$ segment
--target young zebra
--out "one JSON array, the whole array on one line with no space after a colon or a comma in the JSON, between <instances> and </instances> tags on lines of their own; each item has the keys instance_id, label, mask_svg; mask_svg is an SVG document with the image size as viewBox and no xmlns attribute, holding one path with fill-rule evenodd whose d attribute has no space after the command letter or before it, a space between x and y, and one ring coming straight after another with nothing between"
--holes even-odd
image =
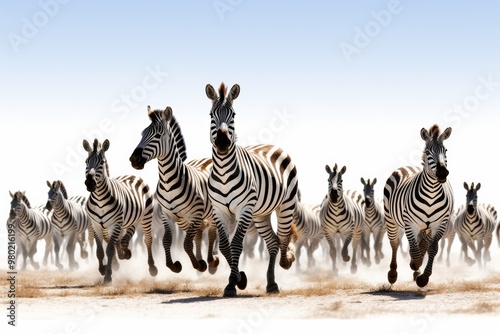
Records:
<instances>
[{"instance_id":1,"label":"young zebra","mask_svg":"<svg viewBox=\"0 0 500 334\"><path fill-rule=\"evenodd\" d=\"M156 195L166 218L164 225L165 230L163 243L165 251L167 267L177 273L181 271L182 267L179 261L173 262L171 258L171 252L172 236L169 222L176 222L186 234L184 241L184 249L191 261L193 267L201 272L207 270L207 264L201 257L201 239L203 229L208 226L209 230L209 246L207 258L211 273L215 272L219 262L217 257L213 257L213 246L217 235L215 226L213 222L213 211L211 203L208 197L207 182L212 163L211 159L197 159L186 163L186 146L180 127L172 113L172 109L168 107L164 110L151 110L148 105L148 115L152 123L142 131L142 139L130 157L132 167L142 169L147 162L156 158L158 160L159 180ZM193 241L196 237L197 255L193 252Z\"/></svg>"},{"instance_id":2,"label":"young zebra","mask_svg":"<svg viewBox=\"0 0 500 334\"><path fill-rule=\"evenodd\" d=\"M343 183L342 176L347 169L344 165L339 171L336 163L332 170L327 164L325 167L328 176L328 193L325 197L321 205L320 212L320 220L324 235L329 245L332 263L333 275L338 277L338 270L336 266L337 253L335 245L335 235L339 235L343 243L341 254L344 261L347 262L351 260L351 273L357 273L357 265L356 260L358 248L362 235L362 226L364 219L364 214L362 208L362 196L358 192L350 190L343 192ZM352 242L352 261L348 253L348 245Z\"/></svg>"},{"instance_id":3,"label":"young zebra","mask_svg":"<svg viewBox=\"0 0 500 334\"><path fill-rule=\"evenodd\" d=\"M447 180L448 172L447 166L446 151L443 141L449 138L452 128L448 128L441 134L438 125L433 125L428 132L424 127L420 131L421 137L425 142L425 148L422 155L423 163L423 168L413 167L402 167L392 173L386 182L384 190L384 215L389 239L392 250L392 257L388 274L388 280L392 285L397 279L397 251L399 243L398 232L400 228L404 228L409 245L409 250L411 259L410 266L414 272L413 276L418 286L423 287L427 285L431 274L434 258L438 250L438 244L446 228L447 223L453 210L453 195L451 186ZM426 253L428 254L428 261L423 274L419 270Z\"/></svg>"},{"instance_id":4,"label":"young zebra","mask_svg":"<svg viewBox=\"0 0 500 334\"><path fill-rule=\"evenodd\" d=\"M27 265L27 258L29 258L32 266L36 271L40 268L39 263L35 261L34 256L37 251L37 244L39 240L45 239L45 251L43 259L43 265L47 266L48 257L51 252L53 247L52 238L52 228L50 222L50 214L41 206L35 208L31 208L30 203L24 192L18 191L13 194L9 192L10 196L12 197L10 214L9 219L17 224L16 239L16 243L20 248L20 253L23 258L22 270L25 270Z\"/></svg>"},{"instance_id":5,"label":"young zebra","mask_svg":"<svg viewBox=\"0 0 500 334\"><path fill-rule=\"evenodd\" d=\"M298 236L295 243L296 255L296 268L299 273L300 269L300 264L301 248L304 246L307 252L308 264L308 270L315 266L315 260L313 254L318 248L320 243L324 236L319 217L320 209L320 205L304 204L297 200L296 209L293 216L293 221L296 227Z\"/></svg>"},{"instance_id":6,"label":"young zebra","mask_svg":"<svg viewBox=\"0 0 500 334\"><path fill-rule=\"evenodd\" d=\"M374 246L374 255L375 263L379 264L380 260L384 258L384 255L382 251L382 241L386 230L384 222L383 209L383 202L375 200L374 191L374 186L378 180L375 178L371 181L368 179L360 178L361 182L364 186L363 190L364 200L363 208L365 218L362 227L361 254L362 260L365 259L366 265L371 266L370 250L370 239L373 234Z\"/></svg>"},{"instance_id":7,"label":"young zebra","mask_svg":"<svg viewBox=\"0 0 500 334\"><path fill-rule=\"evenodd\" d=\"M88 257L86 237L86 232L88 228L88 216L85 207L85 201L80 203L74 200L69 199L67 193L66 189L62 181L57 180L51 183L47 181L49 189L48 196L48 200L45 208L50 212L53 208L53 213L51 219L56 265L59 270L64 269L60 262L59 255L60 248L65 240L67 240L66 249L69 259L69 267L71 270L78 269L79 265L75 260L74 252L76 243L80 243L80 255L83 260Z\"/></svg>"},{"instance_id":8,"label":"young zebra","mask_svg":"<svg viewBox=\"0 0 500 334\"><path fill-rule=\"evenodd\" d=\"M148 185L139 177L127 175L113 178L109 178L109 167L105 155L110 146L110 142L106 139L101 146L96 138L92 146L84 139L83 146L88 153L86 161L85 184L90 194L87 203L87 211L94 230L97 250L96 251L100 272L104 277L104 282L109 284L112 280L112 273L113 259L115 255L115 246L120 259L130 259L132 254L128 248L129 243L135 231L136 226L139 222L144 232L148 256L149 271L152 276L156 276L158 271L155 265L151 249L152 240L151 233L151 224L153 212L153 196ZM107 262L106 266L103 265L104 252L102 244L103 239L108 243L106 248Z\"/></svg>"},{"instance_id":9,"label":"young zebra","mask_svg":"<svg viewBox=\"0 0 500 334\"><path fill-rule=\"evenodd\" d=\"M475 261L468 256L467 249L471 249L480 269L483 265L482 261L484 257L484 262L491 260L490 251L489 249L492 242L493 234L497 220L497 212L493 206L489 204L483 203L478 204L477 199L477 193L481 186L479 182L474 188L474 183L471 183L470 188L466 182L464 182L464 187L467 191L466 196L466 203L460 208L455 221L455 229L462 244L462 250L464 254L464 259L468 265L473 265ZM481 255L484 248L484 255Z\"/></svg>"},{"instance_id":10,"label":"young zebra","mask_svg":"<svg viewBox=\"0 0 500 334\"><path fill-rule=\"evenodd\" d=\"M238 84L234 85L226 97L226 86L222 83L217 93L211 85L207 83L205 91L208 98L212 101L210 135L212 146L213 167L208 182L209 196L212 202L219 239L219 248L231 267L229 282L223 291L226 297L236 296L236 285L240 289L245 289L247 282L246 275L239 271L239 262L245 234L249 225L253 220L260 235L265 239L269 252L269 260L266 291L270 293L278 293L279 289L275 279L274 270L278 249L281 253L280 266L285 269L289 269L294 260L294 254L289 246L291 235L293 213L295 209L297 189L298 185L296 168L290 156L281 149L272 145L257 145L244 148L236 144L236 136L234 124L235 113L233 109L233 101L239 96L240 88ZM277 236L272 227L270 217L274 211L277 216ZM228 224L236 224L235 232L230 243Z\"/></svg>"}]
</instances>

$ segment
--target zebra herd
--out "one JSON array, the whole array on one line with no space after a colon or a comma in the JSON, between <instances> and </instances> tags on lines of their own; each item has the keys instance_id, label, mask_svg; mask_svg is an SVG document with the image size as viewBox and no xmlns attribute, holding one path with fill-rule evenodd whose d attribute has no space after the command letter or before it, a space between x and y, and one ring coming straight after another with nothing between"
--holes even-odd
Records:
<instances>
[{"instance_id":1,"label":"zebra herd","mask_svg":"<svg viewBox=\"0 0 500 334\"><path fill-rule=\"evenodd\" d=\"M275 265L279 252L279 266L288 270L296 260L297 271L302 248L306 248L309 270L316 266L313 254L321 244L329 250L334 277L338 275L337 260L350 261L350 272L356 273L359 261L370 266L372 250L376 265L383 259L382 244L386 232L392 250L388 280L392 285L397 279L397 255L404 235L409 245L410 267L417 285L422 288L428 284L439 245L448 240L448 265L450 248L456 233L461 241L464 260L471 265L476 261L480 267L491 258L489 250L495 228L500 241L500 229L495 208L491 204L477 203L479 185L464 183L467 201L454 211L454 195L448 180L445 140L451 136L451 127L441 131L437 125L421 130L421 137L425 144L422 156L422 167L402 167L392 173L385 183L383 199L375 196L374 189L377 179L360 179L364 191L344 190L342 176L347 170L346 166L326 165L328 190L321 204L302 204L296 167L290 156L282 149L273 145L238 146L235 128L235 113L233 105L241 89L236 83L229 91L223 83L217 91L209 83L204 91L211 102L210 121L211 157L187 161L186 145L180 127L169 106L164 110L148 109L149 125L142 132L142 137L129 159L132 167L139 170L152 160L157 159L159 176L156 192L142 179L133 175L112 177L106 155L110 145L109 140L89 142L83 139L83 146L87 154L84 182L90 195L69 197L62 181L46 182L49 188L47 205L32 208L25 193L20 191L11 194L11 209L7 225L16 229L17 256L23 258L22 269L26 269L27 259L36 270L40 265L33 259L39 240L45 239L44 266L54 248L57 269L63 268L59 258L60 247L65 240L70 270L79 269L74 255L76 244L80 244L80 258L88 258L87 244L95 244L98 269L107 284L112 281L112 271L119 269L119 260L130 259L132 255L130 244L136 232L143 237L148 255L147 259L150 276L157 276L152 247L154 239L162 239L166 265L175 274L182 270L181 262L172 260L173 236L176 230L184 232L183 247L195 271L215 273L219 264L218 249L231 269L223 296L237 296L237 289L246 289L247 279L245 272L240 270L240 256L248 249L252 250L260 236L268 250L267 293L276 293L280 291L275 279ZM208 234L208 252L205 261L200 249L205 230ZM277 219L276 229L271 222L273 212ZM472 250L475 260L468 256L468 247ZM426 256L427 260L424 270L419 272ZM154 231L157 225L164 226L160 232ZM373 237L373 250L369 245Z\"/></svg>"}]
</instances>

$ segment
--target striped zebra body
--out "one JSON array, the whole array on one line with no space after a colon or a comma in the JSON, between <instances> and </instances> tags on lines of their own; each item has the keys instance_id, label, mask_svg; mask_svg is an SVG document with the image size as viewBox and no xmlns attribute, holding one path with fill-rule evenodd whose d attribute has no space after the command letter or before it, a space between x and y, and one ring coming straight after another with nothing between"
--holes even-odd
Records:
<instances>
[{"instance_id":1,"label":"striped zebra body","mask_svg":"<svg viewBox=\"0 0 500 334\"><path fill-rule=\"evenodd\" d=\"M293 220L296 227L298 236L295 243L296 255L296 265L297 271L300 271L300 264L301 248L305 247L307 252L308 264L308 268L310 269L315 266L315 260L313 254L318 248L320 243L324 236L319 217L320 209L320 204L304 204L298 201L296 205L296 209L294 213Z\"/></svg>"},{"instance_id":2,"label":"striped zebra body","mask_svg":"<svg viewBox=\"0 0 500 334\"><path fill-rule=\"evenodd\" d=\"M279 148L271 145L257 145L244 148L236 144L236 135L234 131L234 111L231 104L239 94L239 85L234 85L226 98L226 87L222 83L218 94L211 85L206 85L206 94L213 102L211 112L211 134L213 167L208 182L209 196L212 202L219 239L219 248L231 267L229 282L224 291L224 296L236 296L236 286L243 290L247 284L245 272L239 272L239 261L247 228L253 221L257 230L266 242L269 253L269 260L266 291L270 293L277 293L280 289L275 281L274 268L278 251L281 251L280 266L285 269L289 269L294 260L294 253L290 246L293 213L295 209L297 189L298 185L296 168L289 155ZM274 211L277 216L277 234L273 230L270 217ZM229 224L236 224L234 235L229 243Z\"/></svg>"},{"instance_id":3,"label":"striped zebra body","mask_svg":"<svg viewBox=\"0 0 500 334\"><path fill-rule=\"evenodd\" d=\"M10 193L12 200L9 221L15 221L15 225L17 225L16 240L20 248L20 253L23 258L22 270L26 269L28 257L32 266L36 271L40 268L39 264L35 261L34 256L37 251L37 245L38 241L43 239L45 242L45 251L43 259L43 265L47 266L48 258L53 248L52 237L52 228L50 222L50 213L41 206L31 208L29 201L24 192L17 191L14 194Z\"/></svg>"},{"instance_id":4,"label":"striped zebra body","mask_svg":"<svg viewBox=\"0 0 500 334\"><path fill-rule=\"evenodd\" d=\"M99 263L99 271L104 277L104 283L112 282L111 276L113 267L118 267L118 262L113 260L115 256L115 246L119 259L130 259L132 254L128 247L137 225L140 224L145 236L145 241L148 253L149 273L155 277L157 273L151 249L152 240L151 233L151 224L153 213L153 196L149 187L144 180L136 176L126 175L113 178L109 178L109 168L104 154L109 148L109 141L105 140L101 146L96 138L92 148L87 141L83 140L83 147L89 154L86 163L86 179L85 184L90 194L88 198L86 207L94 232L96 244L96 252ZM103 263L104 253L102 241L107 241L106 253L107 259L106 267Z\"/></svg>"},{"instance_id":5,"label":"striped zebra body","mask_svg":"<svg viewBox=\"0 0 500 334\"><path fill-rule=\"evenodd\" d=\"M47 211L53 210L51 218L53 241L54 245L56 266L61 270L63 269L59 257L59 252L63 242L67 240L66 249L69 259L69 269L78 269L79 266L74 257L75 248L77 241L80 245L81 253L81 258L85 259L88 257L86 237L86 232L88 228L88 216L85 207L85 201L77 197L72 200L68 197L66 189L62 181L57 180L51 183L47 180L47 184L49 188L48 199L46 206Z\"/></svg>"},{"instance_id":6,"label":"striped zebra body","mask_svg":"<svg viewBox=\"0 0 500 334\"><path fill-rule=\"evenodd\" d=\"M337 170L337 164L335 164L332 171L328 165L325 168L329 175L328 182L328 193L325 197L321 205L320 212L320 220L324 235L329 245L333 272L334 276L338 276L338 270L336 264L337 257L336 242L335 235L339 235L343 244L341 252L342 257L345 262L351 261L351 273L357 273L357 256L358 246L361 240L362 234L362 226L364 219L364 214L362 208L362 195L355 191L351 190L343 191L342 182L342 176L346 170L345 165L341 170ZM348 246L352 241L352 258L348 254Z\"/></svg>"},{"instance_id":7,"label":"striped zebra body","mask_svg":"<svg viewBox=\"0 0 500 334\"><path fill-rule=\"evenodd\" d=\"M475 187L473 182L470 187L464 181L464 187L467 191L466 200L466 204L461 206L456 218L455 229L459 239L462 244L462 250L466 263L470 265L474 264L474 261L478 263L480 269L483 265L483 259L485 263L491 260L490 251L489 249L491 245L496 222L498 218L496 209L491 204L483 203L477 203L477 192L480 188L480 182ZM475 261L468 256L468 248L470 248L475 258Z\"/></svg>"},{"instance_id":8,"label":"striped zebra body","mask_svg":"<svg viewBox=\"0 0 500 334\"><path fill-rule=\"evenodd\" d=\"M433 125L428 132L424 127L421 131L421 136L425 143L425 149L423 155L423 168L409 167L402 167L392 173L386 182L384 190L384 215L388 236L392 250L392 256L388 278L389 283L394 284L397 279L397 250L399 243L398 233L399 228L403 228L409 244L409 250L411 259L410 266L414 273L414 278L419 287L427 286L432 270L433 262L438 250L438 244L445 230L450 216L453 210L453 194L452 189L447 179L448 174L446 156L446 149L442 142L451 135L451 128L447 128L441 135L438 125ZM419 270L426 253L428 254L428 261L423 274Z\"/></svg>"},{"instance_id":9,"label":"striped zebra body","mask_svg":"<svg viewBox=\"0 0 500 334\"><path fill-rule=\"evenodd\" d=\"M220 261L213 254L213 246L217 237L216 229L213 220L213 211L211 203L208 197L207 183L212 164L211 158L197 159L186 162L186 147L180 128L169 106L165 111L159 110L152 111L148 106L148 113L151 123L142 133L142 139L130 158L132 166L137 169L142 169L147 162L155 158L158 160L159 178L156 194L158 201L163 209L163 215L165 219L164 227L165 231L163 241L166 257L166 265L174 272L180 272L182 267L179 261L173 262L171 256L172 233L169 222L175 222L186 234L184 242L184 249L191 261L193 267L201 272L207 270L207 264L201 256L201 242L204 228L209 230L208 264L209 272L214 274ZM193 240L196 244L196 256L193 250Z\"/></svg>"},{"instance_id":10,"label":"striped zebra body","mask_svg":"<svg viewBox=\"0 0 500 334\"><path fill-rule=\"evenodd\" d=\"M362 206L364 210L364 221L362 227L361 258L363 262L369 266L371 265L370 246L370 242L371 236L373 236L374 244L374 255L375 263L379 264L380 260L384 258L384 255L382 251L382 241L386 230L384 220L383 209L383 201L375 199L373 186L376 184L377 179L375 178L371 181L368 179L361 178L361 182L364 187L363 192L364 198L364 202Z\"/></svg>"}]
</instances>

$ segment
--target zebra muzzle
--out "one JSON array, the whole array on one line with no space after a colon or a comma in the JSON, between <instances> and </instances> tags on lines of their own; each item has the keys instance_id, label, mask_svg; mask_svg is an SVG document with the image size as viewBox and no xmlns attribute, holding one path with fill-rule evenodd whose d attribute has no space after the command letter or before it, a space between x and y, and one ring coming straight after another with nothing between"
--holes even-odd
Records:
<instances>
[{"instance_id":1,"label":"zebra muzzle","mask_svg":"<svg viewBox=\"0 0 500 334\"><path fill-rule=\"evenodd\" d=\"M147 161L147 159L146 159L142 156L143 150L142 148L136 148L132 154L129 159L133 168L140 170L142 170L143 169L145 164Z\"/></svg>"},{"instance_id":2,"label":"zebra muzzle","mask_svg":"<svg viewBox=\"0 0 500 334\"><path fill-rule=\"evenodd\" d=\"M217 132L216 138L215 140L215 144L218 149L223 152L227 151L231 143L230 138L229 140L229 135L226 131L222 131L220 128Z\"/></svg>"},{"instance_id":3,"label":"zebra muzzle","mask_svg":"<svg viewBox=\"0 0 500 334\"><path fill-rule=\"evenodd\" d=\"M87 191L92 192L94 191L96 187L96 183L92 176L88 175L87 176L85 182L85 183L87 190Z\"/></svg>"},{"instance_id":4,"label":"zebra muzzle","mask_svg":"<svg viewBox=\"0 0 500 334\"><path fill-rule=\"evenodd\" d=\"M440 183L442 183L446 182L447 177L449 173L449 172L446 167L443 166L439 166L436 173L437 179Z\"/></svg>"}]
</instances>

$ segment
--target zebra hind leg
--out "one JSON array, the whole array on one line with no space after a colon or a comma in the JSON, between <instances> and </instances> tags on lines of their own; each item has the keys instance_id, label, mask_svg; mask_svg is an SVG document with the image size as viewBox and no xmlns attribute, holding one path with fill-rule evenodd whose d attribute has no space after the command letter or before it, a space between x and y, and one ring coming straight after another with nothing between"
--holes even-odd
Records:
<instances>
[{"instance_id":1,"label":"zebra hind leg","mask_svg":"<svg viewBox=\"0 0 500 334\"><path fill-rule=\"evenodd\" d=\"M163 244L166 260L166 265L172 272L177 273L181 272L182 268L182 264L178 261L174 263L171 256L172 233L172 232L168 221L162 218L164 227Z\"/></svg>"},{"instance_id":2,"label":"zebra hind leg","mask_svg":"<svg viewBox=\"0 0 500 334\"><path fill-rule=\"evenodd\" d=\"M267 248L269 252L269 259L268 266L266 274L267 283L266 290L267 293L273 293L275 294L280 292L279 287L275 280L275 265L277 256L279 249L279 242L277 236L272 229L270 220L267 219L262 221L255 221L255 226L257 229L259 235L263 238Z\"/></svg>"},{"instance_id":3,"label":"zebra hind leg","mask_svg":"<svg viewBox=\"0 0 500 334\"><path fill-rule=\"evenodd\" d=\"M217 230L215 224L211 221L208 226L208 253L207 257L208 265L208 269L209 273L213 275L217 270L219 263L219 259L217 255L214 255L215 246L217 239Z\"/></svg>"}]
</instances>

